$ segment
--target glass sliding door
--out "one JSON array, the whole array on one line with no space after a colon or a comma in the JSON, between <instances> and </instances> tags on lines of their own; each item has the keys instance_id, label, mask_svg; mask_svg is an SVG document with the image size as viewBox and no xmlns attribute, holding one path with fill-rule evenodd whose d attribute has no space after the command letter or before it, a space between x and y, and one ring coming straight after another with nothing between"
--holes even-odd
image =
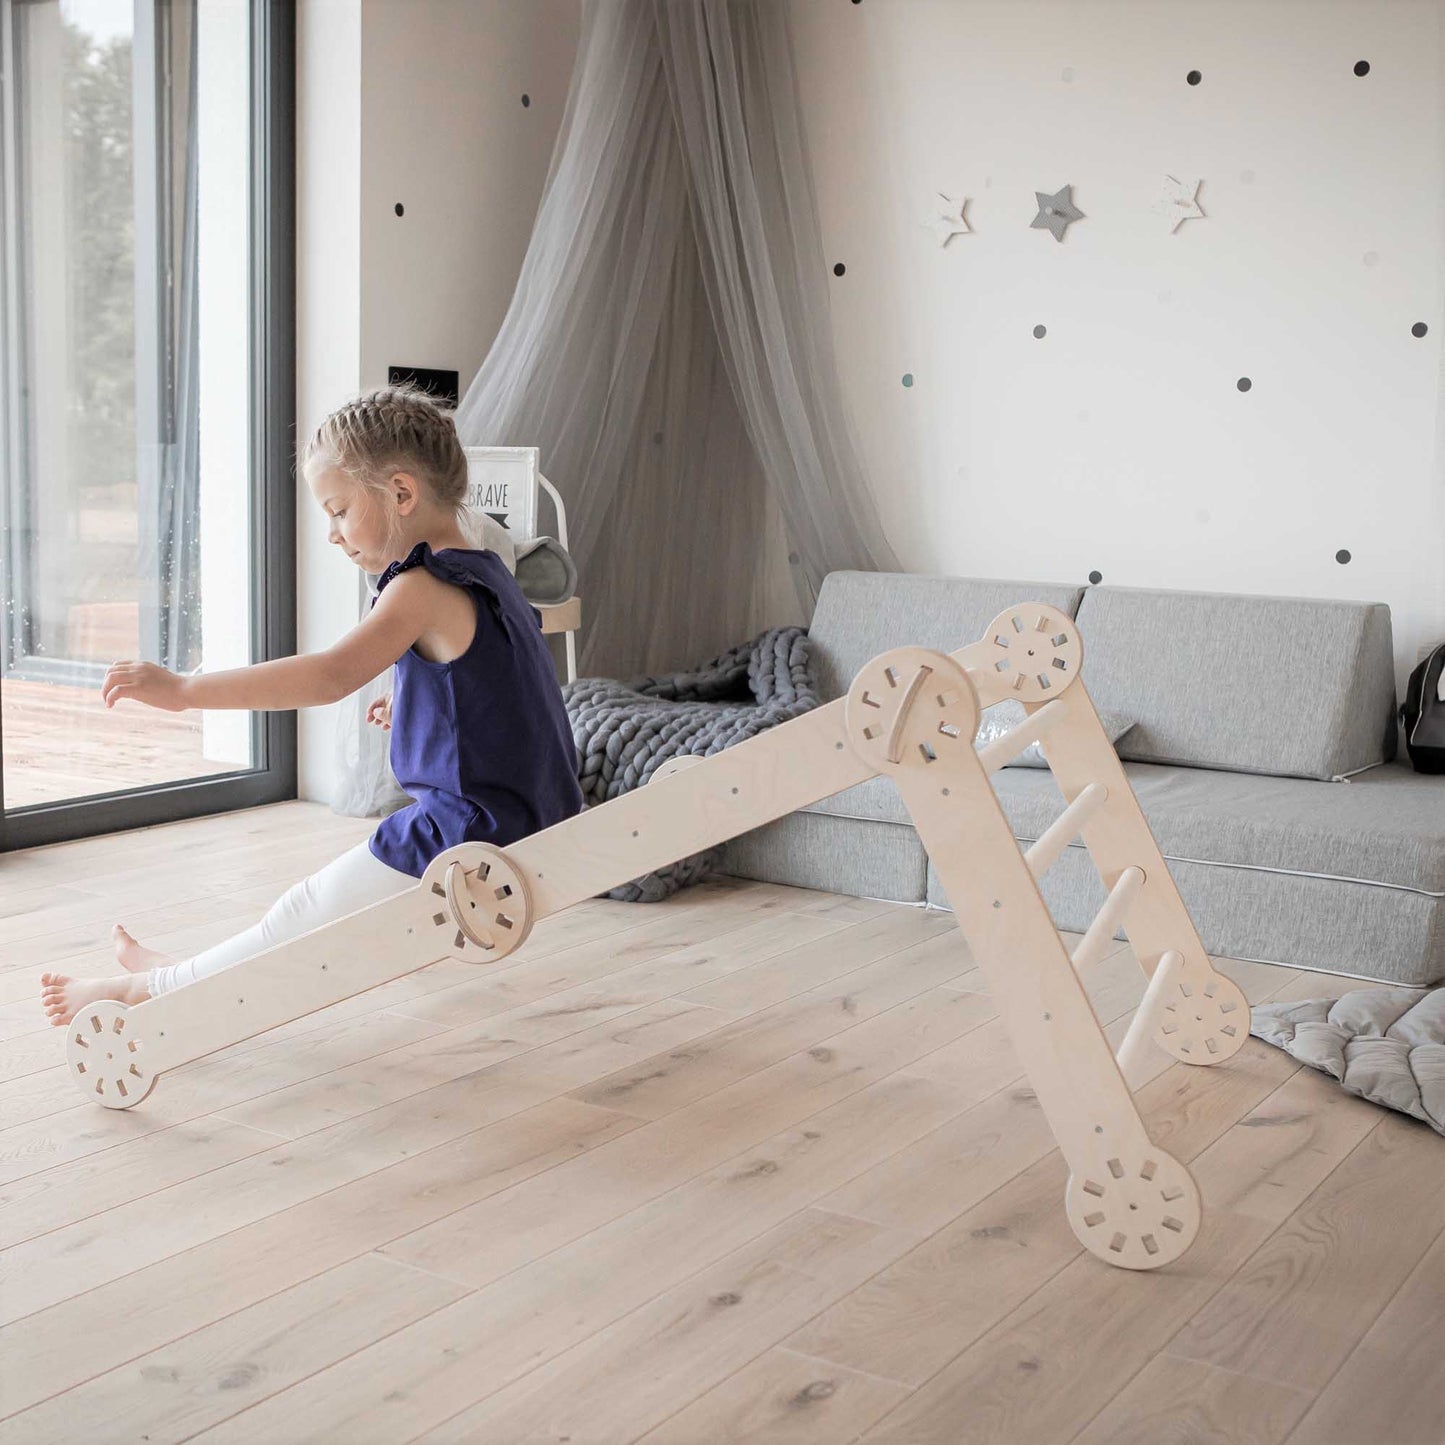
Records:
<instances>
[{"instance_id":1,"label":"glass sliding door","mask_svg":"<svg viewBox=\"0 0 1445 1445\"><path fill-rule=\"evenodd\" d=\"M234 667L294 650L294 488L292 482L292 7L277 0L0 0L6 84L0 124L4 186L3 543L0 547L0 847L12 848L295 796L294 715L222 712L165 713L128 701L106 710L99 686L111 661L144 658L182 673Z\"/></svg>"}]
</instances>

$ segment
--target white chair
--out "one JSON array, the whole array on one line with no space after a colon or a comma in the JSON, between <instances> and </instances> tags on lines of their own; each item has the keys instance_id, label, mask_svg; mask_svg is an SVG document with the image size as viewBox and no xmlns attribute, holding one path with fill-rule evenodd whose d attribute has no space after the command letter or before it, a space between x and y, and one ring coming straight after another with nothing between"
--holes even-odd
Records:
<instances>
[{"instance_id":1,"label":"white chair","mask_svg":"<svg viewBox=\"0 0 1445 1445\"><path fill-rule=\"evenodd\" d=\"M536 539L538 488L552 499L557 515L558 543L570 551L565 505L559 493L538 468L537 447L474 446L464 448L469 474L468 506L473 512L503 528L511 542ZM543 633L563 633L566 651L568 682L576 679L576 633L581 621L581 600L576 596L557 606L541 606Z\"/></svg>"}]
</instances>

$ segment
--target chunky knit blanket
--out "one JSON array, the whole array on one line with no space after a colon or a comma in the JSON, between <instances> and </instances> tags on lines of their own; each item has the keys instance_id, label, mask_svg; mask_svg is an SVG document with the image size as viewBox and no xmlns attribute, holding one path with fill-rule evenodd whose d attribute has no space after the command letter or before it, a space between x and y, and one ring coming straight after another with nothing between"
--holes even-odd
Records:
<instances>
[{"instance_id":1,"label":"chunky knit blanket","mask_svg":"<svg viewBox=\"0 0 1445 1445\"><path fill-rule=\"evenodd\" d=\"M1412 1116L1445 1135L1445 986L1426 990L1396 986L1357 990L1340 996L1254 1006L1251 1033L1286 1051L1305 1064L1332 1075L1348 1092Z\"/></svg>"},{"instance_id":2,"label":"chunky knit blanket","mask_svg":"<svg viewBox=\"0 0 1445 1445\"><path fill-rule=\"evenodd\" d=\"M804 628L775 628L690 670L625 683L609 679L580 679L565 686L563 692L579 757L580 779L586 806L594 806L647 783L661 763L680 756L708 756L818 706L819 700L811 668L810 643ZM612 890L607 896L628 901L658 901L715 869L722 853L719 846L679 861Z\"/></svg>"}]
</instances>

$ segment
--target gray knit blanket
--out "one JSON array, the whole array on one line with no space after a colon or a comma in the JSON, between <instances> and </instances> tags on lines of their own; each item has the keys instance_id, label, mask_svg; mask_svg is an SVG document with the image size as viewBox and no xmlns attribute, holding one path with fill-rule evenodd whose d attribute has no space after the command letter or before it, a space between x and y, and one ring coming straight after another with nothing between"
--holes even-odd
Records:
<instances>
[{"instance_id":1,"label":"gray knit blanket","mask_svg":"<svg viewBox=\"0 0 1445 1445\"><path fill-rule=\"evenodd\" d=\"M578 679L562 688L579 758L579 772L585 806L594 806L646 784L661 764L676 757L711 755L814 708L820 703L812 671L810 642L804 628L775 628L688 671L639 678L628 683L610 679ZM713 871L721 858L719 846L671 864L611 890L606 896L627 901L656 902Z\"/></svg>"}]
</instances>

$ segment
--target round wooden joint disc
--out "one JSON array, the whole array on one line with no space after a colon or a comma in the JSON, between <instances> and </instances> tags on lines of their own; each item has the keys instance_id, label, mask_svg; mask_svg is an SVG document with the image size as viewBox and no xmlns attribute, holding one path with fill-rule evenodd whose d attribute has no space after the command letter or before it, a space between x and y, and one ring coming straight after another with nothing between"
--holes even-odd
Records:
<instances>
[{"instance_id":1,"label":"round wooden joint disc","mask_svg":"<svg viewBox=\"0 0 1445 1445\"><path fill-rule=\"evenodd\" d=\"M663 762L653 771L647 782L652 783L659 782L706 761L703 756L693 755L676 756Z\"/></svg>"},{"instance_id":2,"label":"round wooden joint disc","mask_svg":"<svg viewBox=\"0 0 1445 1445\"><path fill-rule=\"evenodd\" d=\"M1183 972L1160 1000L1154 1031L1156 1043L1180 1062L1204 1065L1224 1062L1241 1049L1250 1032L1250 1010L1246 996L1234 981L1216 972L1196 969Z\"/></svg>"},{"instance_id":3,"label":"round wooden joint disc","mask_svg":"<svg viewBox=\"0 0 1445 1445\"><path fill-rule=\"evenodd\" d=\"M1066 1189L1065 1209L1076 1238L1094 1255L1109 1264L1128 1269L1153 1269L1179 1258L1192 1244L1202 1219L1199 1191L1188 1169L1168 1153L1151 1147L1140 1156L1131 1151L1114 1157L1101 1156L1087 1174L1071 1174Z\"/></svg>"},{"instance_id":4,"label":"round wooden joint disc","mask_svg":"<svg viewBox=\"0 0 1445 1445\"><path fill-rule=\"evenodd\" d=\"M112 1109L130 1108L142 1101L154 1086L155 1076L146 1066L144 1034L129 1020L130 1007L111 1000L101 1000L82 1008L68 1026L67 1061L71 1076L87 1099Z\"/></svg>"},{"instance_id":5,"label":"round wooden joint disc","mask_svg":"<svg viewBox=\"0 0 1445 1445\"><path fill-rule=\"evenodd\" d=\"M1024 703L1046 702L1060 695L1080 673L1083 659L1083 644L1075 623L1061 610L1043 603L1024 603L1005 610L992 621L982 640L987 665L1002 676L1009 697Z\"/></svg>"},{"instance_id":6,"label":"round wooden joint disc","mask_svg":"<svg viewBox=\"0 0 1445 1445\"><path fill-rule=\"evenodd\" d=\"M872 768L883 771L903 766L947 764L956 760L961 749L972 751L980 714L976 691L965 669L947 654L922 647L904 647L885 652L870 660L856 676L845 700L845 729L854 751Z\"/></svg>"},{"instance_id":7,"label":"round wooden joint disc","mask_svg":"<svg viewBox=\"0 0 1445 1445\"><path fill-rule=\"evenodd\" d=\"M466 843L444 851L431 861L422 879L422 886L432 894L437 906L431 920L438 929L452 932L451 945L465 962L492 963L510 954L526 940L533 920L530 899L523 876L503 850L483 843Z\"/></svg>"}]
</instances>

